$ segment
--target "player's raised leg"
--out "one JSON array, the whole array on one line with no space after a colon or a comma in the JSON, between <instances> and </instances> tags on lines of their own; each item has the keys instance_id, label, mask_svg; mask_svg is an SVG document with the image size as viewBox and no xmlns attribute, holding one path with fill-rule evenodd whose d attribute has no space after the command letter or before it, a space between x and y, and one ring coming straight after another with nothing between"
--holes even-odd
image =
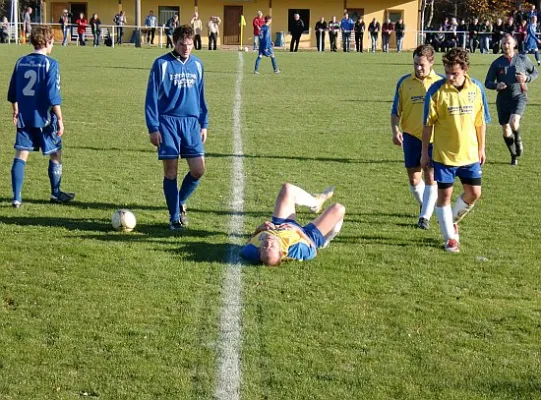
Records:
<instances>
[{"instance_id":1,"label":"player's raised leg","mask_svg":"<svg viewBox=\"0 0 541 400\"><path fill-rule=\"evenodd\" d=\"M319 230L324 237L325 241L322 247L327 247L332 240L337 236L340 231L342 227L345 214L345 208L342 204L336 203L329 207L317 218L312 222Z\"/></svg>"},{"instance_id":2,"label":"player's raised leg","mask_svg":"<svg viewBox=\"0 0 541 400\"><path fill-rule=\"evenodd\" d=\"M328 198L332 197L333 190L326 189L325 194L314 196L307 192L301 188L290 183L284 183L282 186L276 199L273 213L273 217L287 219L296 219L296 210L295 206L297 205L309 207L314 210L321 208L321 206Z\"/></svg>"}]
</instances>

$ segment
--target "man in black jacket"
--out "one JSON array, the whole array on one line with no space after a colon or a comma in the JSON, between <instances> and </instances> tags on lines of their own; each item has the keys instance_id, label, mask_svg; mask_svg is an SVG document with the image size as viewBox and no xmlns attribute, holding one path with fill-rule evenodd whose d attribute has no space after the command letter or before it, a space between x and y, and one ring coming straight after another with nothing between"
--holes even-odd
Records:
<instances>
[{"instance_id":1,"label":"man in black jacket","mask_svg":"<svg viewBox=\"0 0 541 400\"><path fill-rule=\"evenodd\" d=\"M294 20L291 27L291 31L292 39L290 45L290 52L294 52L293 51L297 52L298 50L299 43L301 36L305 29L304 27L304 23L300 18L299 14L294 14Z\"/></svg>"},{"instance_id":2,"label":"man in black jacket","mask_svg":"<svg viewBox=\"0 0 541 400\"><path fill-rule=\"evenodd\" d=\"M327 29L327 24L324 17L321 17L320 21L317 22L315 26L315 31L317 46L317 50L322 53L325 49L325 32Z\"/></svg>"}]
</instances>

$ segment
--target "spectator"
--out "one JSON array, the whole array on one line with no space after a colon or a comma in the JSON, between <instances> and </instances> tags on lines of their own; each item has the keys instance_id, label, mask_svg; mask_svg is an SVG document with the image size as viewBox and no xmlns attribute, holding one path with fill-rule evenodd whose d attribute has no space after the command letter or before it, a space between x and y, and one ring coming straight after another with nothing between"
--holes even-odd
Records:
<instances>
[{"instance_id":1,"label":"spectator","mask_svg":"<svg viewBox=\"0 0 541 400\"><path fill-rule=\"evenodd\" d=\"M168 20L165 26L165 31L167 39L166 48L170 48L169 47L173 48L175 47L173 43L173 33L175 30L179 25L179 19L178 14L176 14Z\"/></svg>"},{"instance_id":2,"label":"spectator","mask_svg":"<svg viewBox=\"0 0 541 400\"><path fill-rule=\"evenodd\" d=\"M4 16L0 25L0 43L8 43L9 41L9 23L8 18Z\"/></svg>"},{"instance_id":3,"label":"spectator","mask_svg":"<svg viewBox=\"0 0 541 400\"><path fill-rule=\"evenodd\" d=\"M480 52L482 53L489 54L491 36L492 28L490 21L486 18L485 21L480 27L480 41L481 43L480 48Z\"/></svg>"},{"instance_id":4,"label":"spectator","mask_svg":"<svg viewBox=\"0 0 541 400\"><path fill-rule=\"evenodd\" d=\"M466 48L467 47L466 40L466 32L468 31L468 27L464 19L461 19L460 23L457 28L457 45L461 47Z\"/></svg>"},{"instance_id":5,"label":"spectator","mask_svg":"<svg viewBox=\"0 0 541 400\"><path fill-rule=\"evenodd\" d=\"M350 52L351 34L352 31L354 27L354 21L350 18L348 13L345 13L343 18L340 23L340 25L342 36L343 51L346 52Z\"/></svg>"},{"instance_id":6,"label":"spectator","mask_svg":"<svg viewBox=\"0 0 541 400\"><path fill-rule=\"evenodd\" d=\"M124 32L124 26L127 22L126 16L124 11L120 11L120 13L115 15L113 21L116 26L117 32L117 37L116 44L122 44L122 40Z\"/></svg>"},{"instance_id":7,"label":"spectator","mask_svg":"<svg viewBox=\"0 0 541 400\"><path fill-rule=\"evenodd\" d=\"M94 40L93 43L94 47L98 47L100 43L101 29L101 21L99 18L97 13L94 13L90 21L90 24Z\"/></svg>"},{"instance_id":8,"label":"spectator","mask_svg":"<svg viewBox=\"0 0 541 400\"><path fill-rule=\"evenodd\" d=\"M492 34L492 44L493 54L497 54L500 52L501 42L505 33L505 28L503 22L501 18L498 18L496 22L493 27Z\"/></svg>"},{"instance_id":9,"label":"spectator","mask_svg":"<svg viewBox=\"0 0 541 400\"><path fill-rule=\"evenodd\" d=\"M458 24L456 18L452 18L451 21L448 26L447 31L445 34L445 48L448 49L452 48L457 47L457 30Z\"/></svg>"},{"instance_id":10,"label":"spectator","mask_svg":"<svg viewBox=\"0 0 541 400\"><path fill-rule=\"evenodd\" d=\"M523 54L525 53L525 42L527 34L528 28L528 23L526 19L522 19L521 23L518 28L516 37L517 37L518 48L520 53Z\"/></svg>"},{"instance_id":11,"label":"spectator","mask_svg":"<svg viewBox=\"0 0 541 400\"><path fill-rule=\"evenodd\" d=\"M539 45L541 42L537 37L537 16L533 15L530 23L529 23L527 28L524 48L526 53L531 53L533 52L538 65L539 67L541 64L539 53Z\"/></svg>"},{"instance_id":12,"label":"spectator","mask_svg":"<svg viewBox=\"0 0 541 400\"><path fill-rule=\"evenodd\" d=\"M406 28L402 18L400 18L395 25L395 31L397 46L397 51L399 54L402 50L403 44L403 40Z\"/></svg>"},{"instance_id":13,"label":"spectator","mask_svg":"<svg viewBox=\"0 0 541 400\"><path fill-rule=\"evenodd\" d=\"M340 27L339 23L337 21L336 16L333 16L331 21L329 22L328 27L329 33L329 37L331 49L332 53L337 51L337 47L336 42L338 34Z\"/></svg>"},{"instance_id":14,"label":"spectator","mask_svg":"<svg viewBox=\"0 0 541 400\"><path fill-rule=\"evenodd\" d=\"M31 19L31 15L33 11L31 7L27 7L27 8L23 16L23 32L26 36L30 36L32 31Z\"/></svg>"},{"instance_id":15,"label":"spectator","mask_svg":"<svg viewBox=\"0 0 541 400\"><path fill-rule=\"evenodd\" d=\"M538 16L538 13L536 9L536 6L532 4L531 7L530 11L527 14L527 19L531 24L531 20L532 22L534 15L537 19Z\"/></svg>"},{"instance_id":16,"label":"spectator","mask_svg":"<svg viewBox=\"0 0 541 400\"><path fill-rule=\"evenodd\" d=\"M509 35L515 36L515 30L514 19L511 15L507 20L504 26L504 33L511 34Z\"/></svg>"},{"instance_id":17,"label":"spectator","mask_svg":"<svg viewBox=\"0 0 541 400\"><path fill-rule=\"evenodd\" d=\"M317 50L322 53L325 49L325 32L327 29L327 24L324 17L321 17L319 21L316 23L315 28L316 41L317 45Z\"/></svg>"},{"instance_id":18,"label":"spectator","mask_svg":"<svg viewBox=\"0 0 541 400\"><path fill-rule=\"evenodd\" d=\"M372 22L369 24L368 29L369 32L371 37L371 42L372 52L375 53L377 48L377 43L380 29L380 25L376 18L373 18Z\"/></svg>"},{"instance_id":19,"label":"spectator","mask_svg":"<svg viewBox=\"0 0 541 400\"><path fill-rule=\"evenodd\" d=\"M202 46L201 34L202 34L203 29L203 25L198 13L199 12L195 12L190 22L192 28L194 32L194 46L195 50L201 50Z\"/></svg>"},{"instance_id":20,"label":"spectator","mask_svg":"<svg viewBox=\"0 0 541 400\"><path fill-rule=\"evenodd\" d=\"M388 52L389 50L390 38L392 33L394 29L394 26L390 19L387 19L385 23L383 23L382 28L382 51L384 52Z\"/></svg>"},{"instance_id":21,"label":"spectator","mask_svg":"<svg viewBox=\"0 0 541 400\"><path fill-rule=\"evenodd\" d=\"M305 29L304 26L304 22L300 19L300 15L296 13L295 15L294 13L294 21L292 22L291 31L292 39L290 45L290 52L297 52L300 40L301 37Z\"/></svg>"},{"instance_id":22,"label":"spectator","mask_svg":"<svg viewBox=\"0 0 541 400\"><path fill-rule=\"evenodd\" d=\"M354 28L355 34L355 39L356 51L362 53L363 51L363 40L365 29L365 24L362 17L358 17L360 18L355 22Z\"/></svg>"},{"instance_id":23,"label":"spectator","mask_svg":"<svg viewBox=\"0 0 541 400\"><path fill-rule=\"evenodd\" d=\"M66 46L67 44L69 33L72 15L67 9L64 9L62 14L59 20L59 24L62 26L62 30L63 36L62 46Z\"/></svg>"},{"instance_id":24,"label":"spectator","mask_svg":"<svg viewBox=\"0 0 541 400\"><path fill-rule=\"evenodd\" d=\"M443 22L442 25L444 33L445 33L445 32L450 30L450 25L449 18L446 17Z\"/></svg>"},{"instance_id":25,"label":"spectator","mask_svg":"<svg viewBox=\"0 0 541 400\"><path fill-rule=\"evenodd\" d=\"M80 13L79 17L80 18L76 20L77 27L77 31L79 38L79 42L81 46L85 46L86 44L86 39L85 37L86 33L86 29L88 25L88 21L85 16L84 13Z\"/></svg>"},{"instance_id":26,"label":"spectator","mask_svg":"<svg viewBox=\"0 0 541 400\"><path fill-rule=\"evenodd\" d=\"M432 45L434 48L436 52L446 52L446 39L444 31L444 26L442 25L438 28L438 32L433 35L432 38Z\"/></svg>"},{"instance_id":27,"label":"spectator","mask_svg":"<svg viewBox=\"0 0 541 400\"><path fill-rule=\"evenodd\" d=\"M209 50L216 50L217 48L217 39L219 35L219 26L221 23L221 19L217 16L211 16L207 25L209 34Z\"/></svg>"},{"instance_id":28,"label":"spectator","mask_svg":"<svg viewBox=\"0 0 541 400\"><path fill-rule=\"evenodd\" d=\"M259 44L259 38L261 30L261 28L265 23L265 19L263 15L262 11L258 11L256 16L253 20L253 33L254 37L253 42L253 51L257 51Z\"/></svg>"},{"instance_id":29,"label":"spectator","mask_svg":"<svg viewBox=\"0 0 541 400\"><path fill-rule=\"evenodd\" d=\"M469 48L470 52L475 53L475 51L479 45L479 39L480 25L479 20L478 18L474 18L473 22L469 25L468 29L469 33Z\"/></svg>"},{"instance_id":30,"label":"spectator","mask_svg":"<svg viewBox=\"0 0 541 400\"><path fill-rule=\"evenodd\" d=\"M145 19L145 24L144 22L145 27L147 30L147 43L154 44L155 35L157 24L157 19L155 15L154 14L153 10L150 10L149 14Z\"/></svg>"}]
</instances>

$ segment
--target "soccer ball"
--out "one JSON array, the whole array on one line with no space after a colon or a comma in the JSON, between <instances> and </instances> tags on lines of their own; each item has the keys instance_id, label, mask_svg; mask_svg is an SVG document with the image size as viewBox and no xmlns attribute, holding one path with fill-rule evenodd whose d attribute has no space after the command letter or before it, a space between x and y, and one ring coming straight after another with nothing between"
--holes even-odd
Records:
<instances>
[{"instance_id":1,"label":"soccer ball","mask_svg":"<svg viewBox=\"0 0 541 400\"><path fill-rule=\"evenodd\" d=\"M248 47L245 47L244 50L246 52L250 51L249 50Z\"/></svg>"},{"instance_id":2,"label":"soccer ball","mask_svg":"<svg viewBox=\"0 0 541 400\"><path fill-rule=\"evenodd\" d=\"M134 214L130 210L126 209L120 209L115 211L112 217L112 225L115 230L126 232L130 232L135 228L136 224L136 218Z\"/></svg>"}]
</instances>

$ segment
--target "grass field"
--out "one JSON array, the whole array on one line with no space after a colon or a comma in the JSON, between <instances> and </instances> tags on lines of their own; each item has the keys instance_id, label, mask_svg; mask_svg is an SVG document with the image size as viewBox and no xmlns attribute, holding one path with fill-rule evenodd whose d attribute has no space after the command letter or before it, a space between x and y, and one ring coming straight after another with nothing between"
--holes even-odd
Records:
<instances>
[{"instance_id":1,"label":"grass field","mask_svg":"<svg viewBox=\"0 0 541 400\"><path fill-rule=\"evenodd\" d=\"M525 154L517 167L512 167L496 121L488 128L482 199L462 224L460 255L445 254L435 216L428 232L414 228L418 209L409 193L401 150L392 145L388 118L397 78L411 70L411 54L277 53L282 75L273 75L269 60L263 60L259 76L253 75L254 54L243 53L241 125L245 185L243 219L245 237L272 212L274 194L286 180L316 192L331 184L337 185L335 198L348 208L343 231L314 261L269 268L246 266L242 269L242 297L241 399L541 399L541 268L539 194L541 81L530 85L528 108L523 120ZM209 138L206 146L208 171L189 204L190 228L178 237L168 231L160 165L146 135L143 108L149 66L161 50L57 47L52 55L60 61L65 122L63 189L77 192L76 202L66 207L48 204L47 159L34 153L27 164L22 209L12 210L10 176L14 135L9 102L0 103L0 399L209 399L217 397L221 305L229 252L231 209L235 91L239 54L235 52L198 52L206 67L206 89L210 112ZM128 207L138 216L138 226L131 235L113 232L109 220L115 208ZM0 93L6 93L14 62L29 47L2 46ZM494 56L473 55L471 75L482 80ZM491 112L495 120L494 93L489 93ZM312 215L301 211L300 218L307 222Z\"/></svg>"}]
</instances>

